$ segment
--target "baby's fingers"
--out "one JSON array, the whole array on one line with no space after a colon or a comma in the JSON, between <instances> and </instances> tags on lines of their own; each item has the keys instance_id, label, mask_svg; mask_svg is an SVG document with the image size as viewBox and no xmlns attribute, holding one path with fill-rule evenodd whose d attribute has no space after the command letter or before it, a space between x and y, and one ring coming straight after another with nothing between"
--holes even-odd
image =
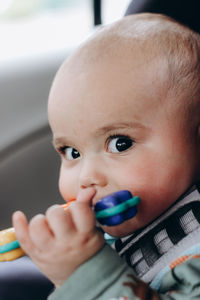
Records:
<instances>
[{"instance_id":1,"label":"baby's fingers","mask_svg":"<svg viewBox=\"0 0 200 300\"><path fill-rule=\"evenodd\" d=\"M84 233L89 232L93 232L95 228L95 224L96 224L94 213L91 208L87 203L81 202L76 202L71 204L69 209L71 212L72 217L76 227L77 231Z\"/></svg>"},{"instance_id":2,"label":"baby's fingers","mask_svg":"<svg viewBox=\"0 0 200 300\"><path fill-rule=\"evenodd\" d=\"M29 253L33 247L34 246L29 234L29 230L28 223L26 216L20 211L18 211L14 213L12 217L13 226L15 229L16 236L20 243L20 245L23 249L25 252Z\"/></svg>"},{"instance_id":3,"label":"baby's fingers","mask_svg":"<svg viewBox=\"0 0 200 300\"><path fill-rule=\"evenodd\" d=\"M29 231L30 237L34 244L37 249L42 250L46 249L49 244L51 244L54 237L53 233L49 226L47 219L44 215L40 214L37 214L30 222L29 227Z\"/></svg>"},{"instance_id":4,"label":"baby's fingers","mask_svg":"<svg viewBox=\"0 0 200 300\"><path fill-rule=\"evenodd\" d=\"M58 205L54 205L48 209L46 213L46 217L51 228L54 234L57 239L63 239L63 237L70 238L70 236L74 236L76 230L71 215L68 210L66 211Z\"/></svg>"}]
</instances>

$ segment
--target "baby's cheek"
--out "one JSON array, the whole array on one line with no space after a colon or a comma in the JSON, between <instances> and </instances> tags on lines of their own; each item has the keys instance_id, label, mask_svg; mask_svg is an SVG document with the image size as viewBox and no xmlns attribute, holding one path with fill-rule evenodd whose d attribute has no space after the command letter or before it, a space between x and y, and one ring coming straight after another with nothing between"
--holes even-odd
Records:
<instances>
[{"instance_id":1,"label":"baby's cheek","mask_svg":"<svg viewBox=\"0 0 200 300\"><path fill-rule=\"evenodd\" d=\"M60 193L61 195L65 201L67 200L67 196L63 182L61 178L59 178L59 185L58 183Z\"/></svg>"},{"instance_id":2,"label":"baby's cheek","mask_svg":"<svg viewBox=\"0 0 200 300\"><path fill-rule=\"evenodd\" d=\"M156 181L152 178L155 178L155 175L152 169L142 165L141 166L129 167L126 169L124 173L120 172L120 181L124 183L124 188L131 190L135 195L136 193L139 195L145 191L149 193L152 188L152 182L150 181Z\"/></svg>"},{"instance_id":3,"label":"baby's cheek","mask_svg":"<svg viewBox=\"0 0 200 300\"><path fill-rule=\"evenodd\" d=\"M75 196L74 193L72 189L72 184L70 184L70 180L69 179L64 177L65 176L60 176L59 181L59 190L62 197L65 201L68 201L75 198L76 194Z\"/></svg>"},{"instance_id":4,"label":"baby's cheek","mask_svg":"<svg viewBox=\"0 0 200 300\"><path fill-rule=\"evenodd\" d=\"M125 188L131 191L133 195L137 195L141 197L142 202L141 205L142 211L147 210L152 210L152 206L154 211L157 210L156 207L160 210L163 205L160 200L165 198L165 201L168 201L168 197L170 193L170 182L168 182L166 172L165 174L161 172L157 169L156 165L152 166L150 164L146 164L143 166L136 166L132 168L127 169L127 173L123 175L124 184Z\"/></svg>"}]
</instances>

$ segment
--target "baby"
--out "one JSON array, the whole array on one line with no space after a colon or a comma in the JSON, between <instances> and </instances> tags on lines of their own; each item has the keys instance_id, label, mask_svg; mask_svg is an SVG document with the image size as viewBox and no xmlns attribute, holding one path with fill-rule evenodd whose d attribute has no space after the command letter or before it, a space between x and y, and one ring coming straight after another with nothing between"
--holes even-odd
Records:
<instances>
[{"instance_id":1,"label":"baby","mask_svg":"<svg viewBox=\"0 0 200 300\"><path fill-rule=\"evenodd\" d=\"M200 195L197 188L200 176L200 36L184 26L162 15L141 14L126 17L115 23L102 28L92 37L84 43L66 60L57 73L50 92L48 108L49 120L52 129L54 146L61 157L59 187L61 194L66 201L76 198L67 211L56 205L48 209L45 215L37 215L28 223L23 213L17 211L12 218L17 236L24 250L57 287L49 299L107 299L181 299L190 299L200 296L200 291L194 288L200 284L200 215L199 211ZM139 195L141 199L136 216L117 226L101 226L104 232L114 237L118 237L111 247L105 241L103 233L96 226L93 207L100 198L117 191L127 189L134 195Z\"/></svg>"}]
</instances>

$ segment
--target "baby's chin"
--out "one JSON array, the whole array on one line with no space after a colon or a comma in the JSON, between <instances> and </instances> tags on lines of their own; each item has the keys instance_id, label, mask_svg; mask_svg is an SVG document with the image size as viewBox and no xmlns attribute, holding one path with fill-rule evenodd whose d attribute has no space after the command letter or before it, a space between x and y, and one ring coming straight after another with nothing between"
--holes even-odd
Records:
<instances>
[{"instance_id":1,"label":"baby's chin","mask_svg":"<svg viewBox=\"0 0 200 300\"><path fill-rule=\"evenodd\" d=\"M132 234L137 230L140 228L135 220L131 219L128 220L118 225L114 226L101 226L104 232L114 237L124 237Z\"/></svg>"}]
</instances>

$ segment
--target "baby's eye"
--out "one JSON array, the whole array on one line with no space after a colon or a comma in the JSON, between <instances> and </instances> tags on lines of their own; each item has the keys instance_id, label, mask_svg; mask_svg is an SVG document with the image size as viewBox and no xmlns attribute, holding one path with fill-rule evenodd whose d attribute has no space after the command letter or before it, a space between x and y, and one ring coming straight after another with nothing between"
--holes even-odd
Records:
<instances>
[{"instance_id":1,"label":"baby's eye","mask_svg":"<svg viewBox=\"0 0 200 300\"><path fill-rule=\"evenodd\" d=\"M67 146L68 147L63 147L61 153L62 151L62 153L65 157L67 160L73 160L78 158L79 156L80 158L80 153L74 148L73 147L69 147Z\"/></svg>"},{"instance_id":2,"label":"baby's eye","mask_svg":"<svg viewBox=\"0 0 200 300\"><path fill-rule=\"evenodd\" d=\"M110 140L108 144L108 151L112 153L116 153L125 151L131 147L132 147L134 143L132 139L130 137L122 136L117 136L113 137L110 137Z\"/></svg>"}]
</instances>

